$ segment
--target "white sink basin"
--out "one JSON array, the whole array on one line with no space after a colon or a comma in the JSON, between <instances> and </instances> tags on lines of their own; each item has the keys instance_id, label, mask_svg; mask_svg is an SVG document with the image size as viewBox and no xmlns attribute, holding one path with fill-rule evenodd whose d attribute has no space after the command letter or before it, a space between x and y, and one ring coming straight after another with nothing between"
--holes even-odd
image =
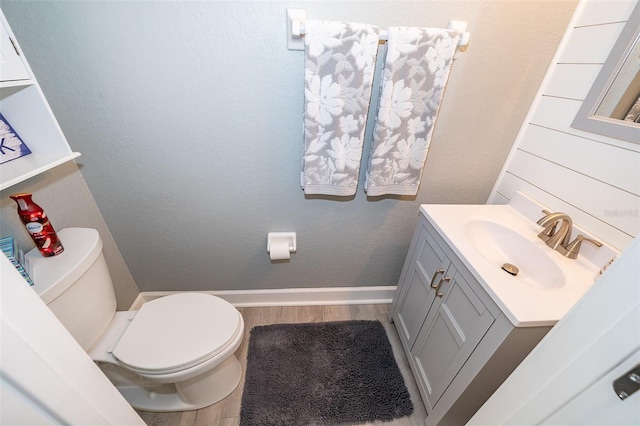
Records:
<instances>
[{"instance_id":1,"label":"white sink basin","mask_svg":"<svg viewBox=\"0 0 640 426\"><path fill-rule=\"evenodd\" d=\"M537 236L542 228L535 222L543 215L542 210L546 208L523 196L516 194L508 205L421 205L421 210L425 217L435 228L469 272L474 276L514 325L521 327L552 325L560 319L591 286L598 275L599 265L604 265L606 260L594 264L587 260L587 246L576 259L569 259L550 248ZM599 256L604 255L604 259L610 259L616 255L612 248L605 245L597 250ZM501 269L505 263L514 264L520 271L514 276ZM588 232L574 226L575 231L589 236Z\"/></svg>"},{"instance_id":2,"label":"white sink basin","mask_svg":"<svg viewBox=\"0 0 640 426\"><path fill-rule=\"evenodd\" d=\"M560 268L550 257L551 252L534 244L520 234L505 226L488 220L471 220L464 226L464 233L476 250L496 268L502 269L503 264L508 263L517 267L519 271L516 276L509 275L505 270L505 274L516 283L524 283L545 288L560 288L566 284L565 278Z\"/></svg>"}]
</instances>

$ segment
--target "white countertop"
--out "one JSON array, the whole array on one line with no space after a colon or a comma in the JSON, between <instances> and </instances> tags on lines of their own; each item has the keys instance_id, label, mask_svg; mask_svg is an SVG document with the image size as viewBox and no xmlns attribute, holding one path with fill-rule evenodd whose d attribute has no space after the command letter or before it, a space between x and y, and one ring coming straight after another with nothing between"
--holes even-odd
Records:
<instances>
[{"instance_id":1,"label":"white countertop","mask_svg":"<svg viewBox=\"0 0 640 426\"><path fill-rule=\"evenodd\" d=\"M511 322L518 327L546 326L553 325L564 315L591 286L599 275L601 265L595 266L580 254L577 259L568 259L550 248L537 236L542 228L535 221L526 216L528 212L523 212L516 203L512 205L422 205L420 209L428 221L432 224ZM494 222L515 231L535 245L559 267L564 283L561 287L547 288L526 281L521 277L510 275L482 254L470 240L464 226L474 220ZM606 245L603 250L612 250ZM613 250L611 256L616 254Z\"/></svg>"}]
</instances>

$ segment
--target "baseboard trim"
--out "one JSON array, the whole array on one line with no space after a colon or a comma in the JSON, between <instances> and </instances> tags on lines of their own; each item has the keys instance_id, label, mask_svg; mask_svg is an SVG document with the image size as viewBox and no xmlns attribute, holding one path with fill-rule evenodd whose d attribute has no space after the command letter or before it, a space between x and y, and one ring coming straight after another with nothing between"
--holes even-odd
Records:
<instances>
[{"instance_id":1,"label":"baseboard trim","mask_svg":"<svg viewBox=\"0 0 640 426\"><path fill-rule=\"evenodd\" d=\"M362 304L387 304L392 302L396 286L372 286L370 287L343 287L278 289L203 291L199 292L215 295L238 307L283 306L337 305ZM138 309L146 302L161 297L173 294L180 293L180 291L157 291L153 292L141 292L131 305L130 310Z\"/></svg>"}]
</instances>

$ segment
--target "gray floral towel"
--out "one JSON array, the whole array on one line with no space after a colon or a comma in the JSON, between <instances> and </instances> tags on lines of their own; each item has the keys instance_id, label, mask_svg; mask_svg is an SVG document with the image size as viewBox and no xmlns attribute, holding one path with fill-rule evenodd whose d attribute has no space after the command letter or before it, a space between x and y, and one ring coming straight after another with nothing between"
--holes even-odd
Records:
<instances>
[{"instance_id":1,"label":"gray floral towel","mask_svg":"<svg viewBox=\"0 0 640 426\"><path fill-rule=\"evenodd\" d=\"M365 190L370 197L389 194L402 195L415 195L417 192L432 133L457 44L458 34L451 30L424 28L389 27L388 48L382 80L378 113L374 130L373 143L365 181Z\"/></svg>"},{"instance_id":2,"label":"gray floral towel","mask_svg":"<svg viewBox=\"0 0 640 426\"><path fill-rule=\"evenodd\" d=\"M318 21L305 21L305 89L303 166L301 181L305 194L320 194L346 196L356 194L364 135L367 118L379 38L377 27L364 24Z\"/></svg>"}]
</instances>

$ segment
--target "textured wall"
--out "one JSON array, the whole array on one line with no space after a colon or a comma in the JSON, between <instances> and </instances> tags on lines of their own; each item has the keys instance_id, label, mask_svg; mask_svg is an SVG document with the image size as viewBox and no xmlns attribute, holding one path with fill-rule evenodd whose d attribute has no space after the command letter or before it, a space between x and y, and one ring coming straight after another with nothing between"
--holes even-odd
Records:
<instances>
[{"instance_id":1,"label":"textured wall","mask_svg":"<svg viewBox=\"0 0 640 426\"><path fill-rule=\"evenodd\" d=\"M81 152L82 172L141 290L194 290L381 285L396 285L421 203L485 203L574 8L575 1L470 1L162 2L3 2L2 6L73 149ZM303 84L303 53L286 49L285 8L306 8L309 18L367 22L378 25L446 26L449 20L465 20L472 35L470 48L455 61L418 196L414 200L368 199L360 188L354 200L306 198L299 186ZM267 231L297 231L299 247L289 264L270 264L265 248Z\"/></svg>"},{"instance_id":2,"label":"textured wall","mask_svg":"<svg viewBox=\"0 0 640 426\"><path fill-rule=\"evenodd\" d=\"M33 243L17 215L17 204L7 196L14 193L25 192L34 193L33 200L44 209L56 230L60 230L67 227L86 227L98 229L103 241L103 252L111 273L118 302L118 309L125 309L129 307L139 292L135 282L121 254L116 245L77 165L70 162L2 191L2 196L0 202L0 232L2 236L14 235L21 248L27 251L34 247Z\"/></svg>"}]
</instances>

